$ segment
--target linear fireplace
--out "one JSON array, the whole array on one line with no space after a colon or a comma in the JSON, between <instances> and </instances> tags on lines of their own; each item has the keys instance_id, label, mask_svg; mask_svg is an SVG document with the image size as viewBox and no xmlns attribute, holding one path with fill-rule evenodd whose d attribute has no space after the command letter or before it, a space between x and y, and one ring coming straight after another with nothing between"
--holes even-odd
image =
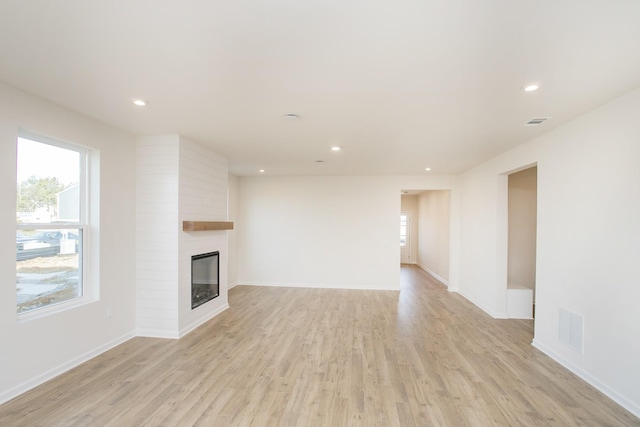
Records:
<instances>
[{"instance_id":1,"label":"linear fireplace","mask_svg":"<svg viewBox=\"0 0 640 427\"><path fill-rule=\"evenodd\" d=\"M219 251L191 256L191 291L192 301L191 308L193 309L219 296Z\"/></svg>"}]
</instances>

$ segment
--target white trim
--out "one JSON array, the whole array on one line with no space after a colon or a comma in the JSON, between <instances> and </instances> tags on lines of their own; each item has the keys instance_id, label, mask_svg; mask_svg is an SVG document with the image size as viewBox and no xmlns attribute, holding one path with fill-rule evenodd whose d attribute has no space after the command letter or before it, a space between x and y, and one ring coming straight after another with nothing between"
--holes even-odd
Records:
<instances>
[{"instance_id":1,"label":"white trim","mask_svg":"<svg viewBox=\"0 0 640 427\"><path fill-rule=\"evenodd\" d=\"M127 341L135 336L133 332L129 332L111 341L58 366L47 371L6 391L0 393L0 405L40 385L70 370L95 357Z\"/></svg>"},{"instance_id":2,"label":"white trim","mask_svg":"<svg viewBox=\"0 0 640 427\"><path fill-rule=\"evenodd\" d=\"M159 338L168 339L179 339L180 337L178 332L173 330L169 331L164 329L144 328L138 328L135 335L138 337Z\"/></svg>"},{"instance_id":3,"label":"white trim","mask_svg":"<svg viewBox=\"0 0 640 427\"><path fill-rule=\"evenodd\" d=\"M39 319L79 307L97 302L100 300L90 295L83 295L69 300L51 304L26 311L17 314L17 324Z\"/></svg>"},{"instance_id":4,"label":"white trim","mask_svg":"<svg viewBox=\"0 0 640 427\"><path fill-rule=\"evenodd\" d=\"M94 190L91 185L91 178L92 150L87 147L19 129L16 142L16 150L19 149L20 140L31 142L76 153L78 157L78 182L74 185L78 186L78 210L79 218L75 221L39 223L16 223L16 230L76 230L79 238L78 245L78 271L79 287L81 291L80 295L69 300L56 303L49 304L26 311L17 313L18 322L22 322L40 318L64 311L99 300L99 282L90 282L94 278L91 274L91 262L99 257L98 253L93 254L93 249L89 250L91 224L89 221L91 214L88 202L90 198L89 192Z\"/></svg>"},{"instance_id":5,"label":"white trim","mask_svg":"<svg viewBox=\"0 0 640 427\"><path fill-rule=\"evenodd\" d=\"M636 416L640 418L640 406L624 396L623 396L599 380L553 351L552 349L534 338L532 342L532 346L539 350L549 357L554 360L573 373L592 386L622 407Z\"/></svg>"},{"instance_id":6,"label":"white trim","mask_svg":"<svg viewBox=\"0 0 640 427\"><path fill-rule=\"evenodd\" d=\"M396 291L400 291L399 283L397 287L381 287L363 286L343 284L326 284L304 283L285 283L277 282L279 283L265 282L244 282L240 281L237 285L246 286L253 286L276 287L308 288L331 289L365 290L379 290L386 291L391 290Z\"/></svg>"},{"instance_id":7,"label":"white trim","mask_svg":"<svg viewBox=\"0 0 640 427\"><path fill-rule=\"evenodd\" d=\"M235 283L229 284L227 289L229 290L233 288L238 285L238 282L233 282Z\"/></svg>"},{"instance_id":8,"label":"white trim","mask_svg":"<svg viewBox=\"0 0 640 427\"><path fill-rule=\"evenodd\" d=\"M453 291L454 290L450 291L453 292L457 293L479 308L492 317L496 319L508 319L508 317L507 313L495 313L490 310L467 295L463 292L459 290Z\"/></svg>"},{"instance_id":9,"label":"white trim","mask_svg":"<svg viewBox=\"0 0 640 427\"><path fill-rule=\"evenodd\" d=\"M449 287L449 283L447 279L445 279L431 270L425 266L421 264L417 264L419 268L426 272L427 273L440 282L448 288Z\"/></svg>"},{"instance_id":10,"label":"white trim","mask_svg":"<svg viewBox=\"0 0 640 427\"><path fill-rule=\"evenodd\" d=\"M165 329L143 328L138 328L136 332L136 336L153 338L174 339L180 339L201 325L219 314L229 308L228 303L215 310L204 315L178 331Z\"/></svg>"},{"instance_id":11,"label":"white trim","mask_svg":"<svg viewBox=\"0 0 640 427\"><path fill-rule=\"evenodd\" d=\"M207 313L203 316L201 318L197 319L190 324L180 330L178 336L180 339L198 327L203 324L215 317L219 314L228 309L229 307L228 303L211 312Z\"/></svg>"}]
</instances>

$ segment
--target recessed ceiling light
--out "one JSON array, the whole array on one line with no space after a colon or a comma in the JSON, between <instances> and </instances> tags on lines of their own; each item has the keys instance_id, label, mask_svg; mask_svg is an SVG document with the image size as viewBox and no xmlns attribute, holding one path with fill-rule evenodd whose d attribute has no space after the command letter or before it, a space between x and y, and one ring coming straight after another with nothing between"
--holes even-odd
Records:
<instances>
[{"instance_id":1,"label":"recessed ceiling light","mask_svg":"<svg viewBox=\"0 0 640 427\"><path fill-rule=\"evenodd\" d=\"M296 114L291 113L289 114L285 114L284 117L287 120L294 121L299 119L300 117Z\"/></svg>"},{"instance_id":2,"label":"recessed ceiling light","mask_svg":"<svg viewBox=\"0 0 640 427\"><path fill-rule=\"evenodd\" d=\"M341 147L339 146L333 146L332 145L331 150L336 152L341 150Z\"/></svg>"},{"instance_id":3,"label":"recessed ceiling light","mask_svg":"<svg viewBox=\"0 0 640 427\"><path fill-rule=\"evenodd\" d=\"M259 171L260 173L264 173L266 171L264 169L260 169Z\"/></svg>"},{"instance_id":4,"label":"recessed ceiling light","mask_svg":"<svg viewBox=\"0 0 640 427\"><path fill-rule=\"evenodd\" d=\"M540 88L540 84L538 83L529 83L523 87L523 90L526 92L532 92L536 91Z\"/></svg>"},{"instance_id":5,"label":"recessed ceiling light","mask_svg":"<svg viewBox=\"0 0 640 427\"><path fill-rule=\"evenodd\" d=\"M431 171L431 169L432 168L429 167L425 168L425 171Z\"/></svg>"},{"instance_id":6,"label":"recessed ceiling light","mask_svg":"<svg viewBox=\"0 0 640 427\"><path fill-rule=\"evenodd\" d=\"M145 101L141 99L134 99L132 102L137 106L138 106L142 107L147 105L146 101Z\"/></svg>"}]
</instances>

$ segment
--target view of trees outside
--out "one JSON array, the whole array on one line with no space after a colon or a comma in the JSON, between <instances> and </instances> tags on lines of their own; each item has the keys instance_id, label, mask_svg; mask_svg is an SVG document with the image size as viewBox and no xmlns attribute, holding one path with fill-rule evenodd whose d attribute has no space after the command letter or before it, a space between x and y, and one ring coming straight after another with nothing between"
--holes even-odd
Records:
<instances>
[{"instance_id":1,"label":"view of trees outside","mask_svg":"<svg viewBox=\"0 0 640 427\"><path fill-rule=\"evenodd\" d=\"M78 206L64 206L79 203L73 192L65 191L77 186L80 174L80 152L23 138L19 138L18 143L17 169L16 232L16 264L17 308L18 313L73 299L81 295L80 259L79 255L82 243L82 229L61 224L59 216L61 210L79 212Z\"/></svg>"},{"instance_id":2,"label":"view of trees outside","mask_svg":"<svg viewBox=\"0 0 640 427\"><path fill-rule=\"evenodd\" d=\"M67 187L59 181L57 177L49 177L39 178L33 175L25 181L18 184L17 195L17 213L34 213L41 209L43 209L53 216L57 216L57 194Z\"/></svg>"}]
</instances>

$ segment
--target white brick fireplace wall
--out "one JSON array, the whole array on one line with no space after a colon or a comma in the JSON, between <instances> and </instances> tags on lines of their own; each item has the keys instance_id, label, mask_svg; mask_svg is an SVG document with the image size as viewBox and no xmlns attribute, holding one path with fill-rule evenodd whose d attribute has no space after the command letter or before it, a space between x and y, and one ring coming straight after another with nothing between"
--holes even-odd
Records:
<instances>
[{"instance_id":1,"label":"white brick fireplace wall","mask_svg":"<svg viewBox=\"0 0 640 427\"><path fill-rule=\"evenodd\" d=\"M212 231L182 232L182 221L227 221L227 191L228 169L227 160L209 150L178 135L163 136L143 137L138 140L137 205L137 275L136 318L138 335L169 338L179 338L228 307L228 231ZM192 310L191 305L191 255L214 251L220 251L220 296Z\"/></svg>"}]
</instances>

